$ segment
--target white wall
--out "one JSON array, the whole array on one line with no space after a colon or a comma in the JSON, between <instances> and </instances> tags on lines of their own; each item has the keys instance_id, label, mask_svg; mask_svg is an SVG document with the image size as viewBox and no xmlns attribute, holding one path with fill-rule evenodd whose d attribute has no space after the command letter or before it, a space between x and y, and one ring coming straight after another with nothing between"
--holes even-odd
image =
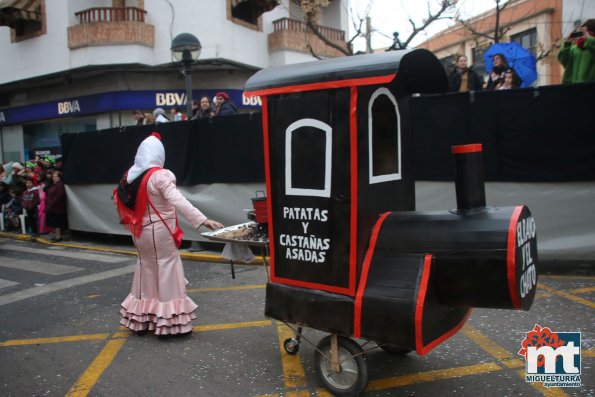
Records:
<instances>
[{"instance_id":1,"label":"white wall","mask_svg":"<svg viewBox=\"0 0 595 397\"><path fill-rule=\"evenodd\" d=\"M300 13L288 0L282 0L282 4L262 16L263 28L262 32L235 23L227 19L226 0L145 0L146 22L155 27L155 48L138 45L118 45L92 46L72 50L68 49L67 28L79 22L74 13L91 7L107 7L112 5L112 0L62 1L56 0L46 0L46 18L47 34L16 43L10 42L10 28L0 26L0 59L12 62L0 62L0 84L69 70L94 65L122 64L137 63L153 66L172 63L170 47L173 36L183 32L193 33L201 42L203 48L200 58L202 60L222 58L257 68L264 68L275 65L313 60L312 56L295 53L271 56L268 51L268 35L272 30L272 22L278 18L290 17L290 10ZM347 0L335 1L324 11L321 24L348 31Z\"/></svg>"},{"instance_id":2,"label":"white wall","mask_svg":"<svg viewBox=\"0 0 595 397\"><path fill-rule=\"evenodd\" d=\"M46 20L47 34L30 39L15 43L11 43L10 36L10 29L6 27L0 27L0 66L0 84L32 77L42 74L48 74L61 71L69 68L69 51L67 47L67 34L68 16L66 2L47 0L46 4L47 16Z\"/></svg>"}]
</instances>

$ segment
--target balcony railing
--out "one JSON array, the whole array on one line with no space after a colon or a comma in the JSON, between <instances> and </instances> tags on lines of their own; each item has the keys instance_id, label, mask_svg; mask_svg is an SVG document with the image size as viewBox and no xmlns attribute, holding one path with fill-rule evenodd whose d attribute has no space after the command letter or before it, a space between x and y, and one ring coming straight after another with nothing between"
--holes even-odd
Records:
<instances>
[{"instance_id":1,"label":"balcony railing","mask_svg":"<svg viewBox=\"0 0 595 397\"><path fill-rule=\"evenodd\" d=\"M80 24L95 22L108 22L125 21L144 22L145 18L146 10L136 7L95 7L74 13L79 19Z\"/></svg>"},{"instance_id":2,"label":"balcony railing","mask_svg":"<svg viewBox=\"0 0 595 397\"><path fill-rule=\"evenodd\" d=\"M145 16L147 12L144 9L136 7L97 7L75 12L75 16L79 19L79 24L68 27L68 46L71 50L89 46L132 44L150 47L154 47L154 26L145 22Z\"/></svg>"},{"instance_id":3,"label":"balcony railing","mask_svg":"<svg viewBox=\"0 0 595 397\"><path fill-rule=\"evenodd\" d=\"M301 21L287 18L282 18L273 22L273 26L274 32L285 31L299 32L306 33L311 31L306 24L307 23ZM317 30L321 34L328 39L332 40L345 41L345 33L344 31L328 27L318 26Z\"/></svg>"}]
</instances>

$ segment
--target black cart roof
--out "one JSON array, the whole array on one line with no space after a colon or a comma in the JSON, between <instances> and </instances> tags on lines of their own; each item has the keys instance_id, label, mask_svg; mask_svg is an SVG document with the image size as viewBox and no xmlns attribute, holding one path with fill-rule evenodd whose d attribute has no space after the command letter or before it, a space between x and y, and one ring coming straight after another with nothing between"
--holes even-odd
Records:
<instances>
[{"instance_id":1,"label":"black cart roof","mask_svg":"<svg viewBox=\"0 0 595 397\"><path fill-rule=\"evenodd\" d=\"M431 52L421 49L393 51L382 53L350 56L269 68L259 71L248 80L245 87L246 95L257 95L261 96L284 93L373 84L389 84L397 75L400 81L402 76L406 77L409 83L413 80L419 84L419 89L411 86L412 92L436 92L447 91L447 82L444 70L440 63Z\"/></svg>"}]
</instances>

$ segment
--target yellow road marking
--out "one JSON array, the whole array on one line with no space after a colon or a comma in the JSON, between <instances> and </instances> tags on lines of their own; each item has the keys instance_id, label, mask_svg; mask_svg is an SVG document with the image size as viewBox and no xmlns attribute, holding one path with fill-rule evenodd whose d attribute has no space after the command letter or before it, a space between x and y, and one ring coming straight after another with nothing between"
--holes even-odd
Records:
<instances>
[{"instance_id":1,"label":"yellow road marking","mask_svg":"<svg viewBox=\"0 0 595 397\"><path fill-rule=\"evenodd\" d=\"M585 276L565 275L539 275L540 280L541 279L577 279L594 280L595 276Z\"/></svg>"},{"instance_id":2,"label":"yellow road marking","mask_svg":"<svg viewBox=\"0 0 595 397\"><path fill-rule=\"evenodd\" d=\"M405 375L370 381L365 391L376 391L415 384L455 378L464 376L475 375L503 370L497 363L482 363L468 366L438 370Z\"/></svg>"},{"instance_id":3,"label":"yellow road marking","mask_svg":"<svg viewBox=\"0 0 595 397\"><path fill-rule=\"evenodd\" d=\"M333 397L331 393L328 390L320 388L317 388L316 391L316 396L319 397Z\"/></svg>"},{"instance_id":4,"label":"yellow road marking","mask_svg":"<svg viewBox=\"0 0 595 397\"><path fill-rule=\"evenodd\" d=\"M285 339L295 337L294 333L285 325L280 325L277 327L278 331L278 336L282 362L282 366L284 375L285 387L290 388L294 388L303 387L307 385L304 367L303 367L299 353L292 355L285 353L284 344Z\"/></svg>"},{"instance_id":5,"label":"yellow road marking","mask_svg":"<svg viewBox=\"0 0 595 397\"><path fill-rule=\"evenodd\" d=\"M287 397L310 397L311 395L309 391L307 390L301 390L299 391L294 391L286 392L285 395Z\"/></svg>"},{"instance_id":6,"label":"yellow road marking","mask_svg":"<svg viewBox=\"0 0 595 397\"><path fill-rule=\"evenodd\" d=\"M484 335L478 332L475 328L468 324L466 324L462 330L463 334L474 342L481 348L492 356L499 360L510 359L514 357L511 353L500 346L494 342Z\"/></svg>"},{"instance_id":7,"label":"yellow road marking","mask_svg":"<svg viewBox=\"0 0 595 397\"><path fill-rule=\"evenodd\" d=\"M263 289L267 286L263 284L261 285L249 285L243 286L223 287L201 288L195 288L187 289L187 292L212 292L227 291L244 290L259 289Z\"/></svg>"},{"instance_id":8,"label":"yellow road marking","mask_svg":"<svg viewBox=\"0 0 595 397\"><path fill-rule=\"evenodd\" d=\"M199 325L193 327L193 331L200 332L218 330L234 329L248 327L259 327L272 325L272 320L263 320L261 321L244 322L232 323L219 324Z\"/></svg>"},{"instance_id":9,"label":"yellow road marking","mask_svg":"<svg viewBox=\"0 0 595 397\"><path fill-rule=\"evenodd\" d=\"M91 364L79 378L66 395L66 397L86 397L104 371L111 363L127 339L125 338L120 339L114 339L110 340Z\"/></svg>"},{"instance_id":10,"label":"yellow road marking","mask_svg":"<svg viewBox=\"0 0 595 397\"><path fill-rule=\"evenodd\" d=\"M552 387L548 388L541 383L537 382L526 382L529 384L535 389L542 394L547 397L564 397L568 395L561 389L556 387ZM522 370L517 372L517 373L521 378L525 379L525 372L526 371Z\"/></svg>"},{"instance_id":11,"label":"yellow road marking","mask_svg":"<svg viewBox=\"0 0 595 397\"><path fill-rule=\"evenodd\" d=\"M45 344L58 343L69 342L86 341L103 340L109 337L110 333L104 333L100 334L80 335L57 337L41 338L29 339L11 340L0 342L0 347L11 346L36 345L39 344Z\"/></svg>"},{"instance_id":12,"label":"yellow road marking","mask_svg":"<svg viewBox=\"0 0 595 397\"><path fill-rule=\"evenodd\" d=\"M566 292L560 291L557 290L552 287L542 284L540 284L541 288L542 288L549 292L553 294L564 298L587 306L591 308L595 308L595 302L591 301L587 299L572 295Z\"/></svg>"},{"instance_id":13,"label":"yellow road marking","mask_svg":"<svg viewBox=\"0 0 595 397\"><path fill-rule=\"evenodd\" d=\"M502 364L511 369L523 367L525 366L525 364L522 360L518 359L511 359L507 360L502 360L501 363Z\"/></svg>"},{"instance_id":14,"label":"yellow road marking","mask_svg":"<svg viewBox=\"0 0 595 397\"><path fill-rule=\"evenodd\" d=\"M581 355L584 357L595 357L595 349L584 349L581 351Z\"/></svg>"},{"instance_id":15,"label":"yellow road marking","mask_svg":"<svg viewBox=\"0 0 595 397\"><path fill-rule=\"evenodd\" d=\"M595 287L586 287L584 288L580 288L566 291L564 292L575 294L587 293L595 291Z\"/></svg>"},{"instance_id":16,"label":"yellow road marking","mask_svg":"<svg viewBox=\"0 0 595 397\"><path fill-rule=\"evenodd\" d=\"M496 358L501 359L500 357L507 358L503 356L513 357L513 355L492 341L468 324L462 330L464 334L486 352ZM561 389L553 387L548 389L541 384L532 382L527 382L534 388L547 397L560 397L567 396ZM507 365L519 360L510 359L512 360L503 360L502 363L510 368L514 368L515 367ZM517 374L525 381L525 370L517 371ZM524 364L521 360L522 367Z\"/></svg>"}]
</instances>

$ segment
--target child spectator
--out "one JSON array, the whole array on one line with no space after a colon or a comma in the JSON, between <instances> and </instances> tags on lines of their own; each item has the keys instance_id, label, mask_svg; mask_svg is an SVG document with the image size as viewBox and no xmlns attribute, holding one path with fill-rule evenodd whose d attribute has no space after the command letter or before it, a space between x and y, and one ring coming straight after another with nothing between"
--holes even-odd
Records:
<instances>
[{"instance_id":1,"label":"child spectator","mask_svg":"<svg viewBox=\"0 0 595 397\"><path fill-rule=\"evenodd\" d=\"M40 201L39 191L37 186L34 186L33 180L27 178L26 183L27 190L23 193L22 198L22 207L26 214L29 222L29 227L33 235L38 235L38 212L37 212Z\"/></svg>"},{"instance_id":2,"label":"child spectator","mask_svg":"<svg viewBox=\"0 0 595 397\"><path fill-rule=\"evenodd\" d=\"M10 188L9 193L10 191L11 199L6 206L5 211L5 216L7 228L8 231L18 231L20 226L19 219L19 215L23 213L21 202L21 193L20 189L14 188Z\"/></svg>"},{"instance_id":3,"label":"child spectator","mask_svg":"<svg viewBox=\"0 0 595 397\"><path fill-rule=\"evenodd\" d=\"M42 234L46 234L50 233L54 230L46 225L45 204L45 199L46 195L45 190L48 185L48 182L45 171L38 173L39 184L38 189L39 197L40 201L38 209L38 233Z\"/></svg>"},{"instance_id":4,"label":"child spectator","mask_svg":"<svg viewBox=\"0 0 595 397\"><path fill-rule=\"evenodd\" d=\"M495 90L503 90L519 88L519 84L517 80L516 79L515 73L511 70L507 70L504 75L504 80L496 86Z\"/></svg>"}]
</instances>

